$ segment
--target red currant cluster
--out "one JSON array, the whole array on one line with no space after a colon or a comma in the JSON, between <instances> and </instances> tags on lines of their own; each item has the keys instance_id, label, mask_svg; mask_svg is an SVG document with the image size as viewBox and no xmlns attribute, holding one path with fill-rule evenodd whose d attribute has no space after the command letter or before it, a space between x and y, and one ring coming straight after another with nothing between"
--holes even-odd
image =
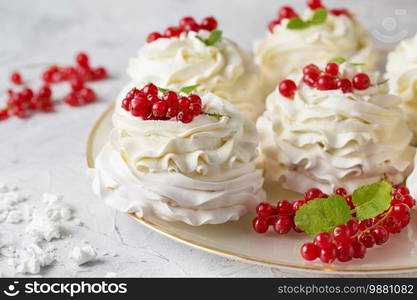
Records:
<instances>
[{"instance_id":1,"label":"red currant cluster","mask_svg":"<svg viewBox=\"0 0 417 300\"><path fill-rule=\"evenodd\" d=\"M184 96L179 95L173 91L169 91L159 92L158 87L151 83L140 89L134 88L129 91L122 102L122 108L129 112L136 117L140 117L145 120L168 120L175 118L183 123L189 123L202 112L202 102L200 97L195 94L191 94Z\"/></svg>"},{"instance_id":2,"label":"red currant cluster","mask_svg":"<svg viewBox=\"0 0 417 300\"><path fill-rule=\"evenodd\" d=\"M182 18L179 23L179 27L171 26L166 29L163 34L157 32L153 32L148 35L147 39L147 43L150 43L159 39L160 38L168 38L177 37L183 32L187 32L192 31L197 32L202 29L212 31L216 29L218 24L217 20L213 17L208 17L204 18L200 24L197 23L193 17L188 16Z\"/></svg>"},{"instance_id":3,"label":"red currant cluster","mask_svg":"<svg viewBox=\"0 0 417 300\"><path fill-rule=\"evenodd\" d=\"M252 224L254 229L257 233L264 233L268 230L269 226L272 226L275 232L279 234L286 234L292 229L299 233L304 232L294 224L294 216L298 209L300 207L309 201L318 198L326 198L329 196L316 189L311 189L305 193L305 196L303 200L298 200L292 203L286 200L282 200L278 201L276 207L266 202L263 202L258 205L256 209L257 215L253 220Z\"/></svg>"},{"instance_id":4,"label":"red currant cluster","mask_svg":"<svg viewBox=\"0 0 417 300\"><path fill-rule=\"evenodd\" d=\"M45 84L36 92L29 87L25 87L19 91L15 91L9 88L8 92L7 107L0 109L0 121L6 119L12 115L21 118L27 118L37 110L47 112L52 111L56 102L52 101L52 89L49 85L66 81L70 83L71 87L71 92L64 97L64 102L71 106L77 106L94 102L96 99L96 93L89 87L85 86L85 81L100 80L107 78L107 70L103 67L91 68L89 64L89 57L84 53L79 53L76 57L77 66L69 66L65 67L51 66L42 73L42 78ZM10 81L16 85L22 85L24 81L19 72L13 72L10 76Z\"/></svg>"},{"instance_id":5,"label":"red currant cluster","mask_svg":"<svg viewBox=\"0 0 417 300\"><path fill-rule=\"evenodd\" d=\"M339 89L344 93L352 93L354 89L359 90L366 90L372 85L370 77L364 73L356 73L351 80L340 76L338 63L331 62L326 65L324 70L320 70L318 66L311 64L308 65L303 68L303 76L302 80L306 85L319 90L335 90ZM285 79L278 84L278 89L281 95L292 100L297 89L297 86L293 80Z\"/></svg>"},{"instance_id":6,"label":"red currant cluster","mask_svg":"<svg viewBox=\"0 0 417 300\"><path fill-rule=\"evenodd\" d=\"M353 258L364 258L367 248L371 248L375 245L382 245L389 239L389 235L398 233L410 223L410 209L415 205L415 201L405 186L397 186L392 193L392 199L390 208L381 214L371 219L357 221L354 217L345 224L334 227L333 233L325 232L318 233L315 237L313 243L306 243L301 248L301 254L304 259L311 261L318 258L325 263L331 263L336 259L341 262L345 262L349 261ZM352 199L343 188L336 189L336 194L344 197L349 205L353 208Z\"/></svg>"},{"instance_id":7,"label":"red currant cluster","mask_svg":"<svg viewBox=\"0 0 417 300\"><path fill-rule=\"evenodd\" d=\"M277 14L277 18L273 20L268 23L268 29L272 32L274 27L277 25L281 24L282 20L287 19L296 18L294 17L299 17L298 13L290 6L284 6L279 9ZM323 5L321 0L308 0L307 3L310 9L315 10L321 8L325 8L325 6ZM336 16L345 15L349 17L352 17L351 13L346 9L332 9L328 11L332 14Z\"/></svg>"}]
</instances>

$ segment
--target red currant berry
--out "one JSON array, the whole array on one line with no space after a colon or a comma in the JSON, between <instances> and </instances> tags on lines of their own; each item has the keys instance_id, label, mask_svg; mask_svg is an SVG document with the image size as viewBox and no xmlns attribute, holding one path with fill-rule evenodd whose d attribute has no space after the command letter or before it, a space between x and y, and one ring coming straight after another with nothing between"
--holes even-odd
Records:
<instances>
[{"instance_id":1,"label":"red currant berry","mask_svg":"<svg viewBox=\"0 0 417 300\"><path fill-rule=\"evenodd\" d=\"M54 107L54 105L52 101L48 100L44 101L43 102L41 105L41 110L45 112L49 112L53 111Z\"/></svg>"},{"instance_id":2,"label":"red currant berry","mask_svg":"<svg viewBox=\"0 0 417 300\"><path fill-rule=\"evenodd\" d=\"M133 99L125 98L122 100L122 104L121 107L127 111L130 111L130 107L131 101Z\"/></svg>"},{"instance_id":3,"label":"red currant berry","mask_svg":"<svg viewBox=\"0 0 417 300\"><path fill-rule=\"evenodd\" d=\"M303 69L303 74L314 73L320 74L320 70L318 66L314 64L308 64L310 65L306 65Z\"/></svg>"},{"instance_id":4,"label":"red currant berry","mask_svg":"<svg viewBox=\"0 0 417 300\"><path fill-rule=\"evenodd\" d=\"M337 76L339 72L339 65L337 63L331 62L326 65L325 70L326 73L331 76Z\"/></svg>"},{"instance_id":5,"label":"red currant berry","mask_svg":"<svg viewBox=\"0 0 417 300\"><path fill-rule=\"evenodd\" d=\"M320 75L317 81L317 89L322 90L332 90L336 89L336 82L334 78L332 76L328 75Z\"/></svg>"},{"instance_id":6,"label":"red currant berry","mask_svg":"<svg viewBox=\"0 0 417 300\"><path fill-rule=\"evenodd\" d=\"M261 202L256 208L256 213L260 216L264 217L268 217L272 215L272 207L269 203L265 202Z\"/></svg>"},{"instance_id":7,"label":"red currant berry","mask_svg":"<svg viewBox=\"0 0 417 300\"><path fill-rule=\"evenodd\" d=\"M275 27L276 26L280 24L281 23L281 19L275 19L271 21L267 24L269 25L267 26L269 31L272 32L273 32L273 30Z\"/></svg>"},{"instance_id":8,"label":"red currant berry","mask_svg":"<svg viewBox=\"0 0 417 300\"><path fill-rule=\"evenodd\" d=\"M336 88L342 90L343 93L351 93L353 90L352 82L349 79L343 78L336 80Z\"/></svg>"},{"instance_id":9,"label":"red currant berry","mask_svg":"<svg viewBox=\"0 0 417 300\"><path fill-rule=\"evenodd\" d=\"M404 195L409 195L410 193L409 189L405 186L399 186L396 188L396 192L400 194L401 195L406 196Z\"/></svg>"},{"instance_id":10,"label":"red currant berry","mask_svg":"<svg viewBox=\"0 0 417 300\"><path fill-rule=\"evenodd\" d=\"M313 261L318 258L319 254L320 254L320 250L315 244L311 243L305 243L301 248L301 254L304 259L309 261Z\"/></svg>"},{"instance_id":11,"label":"red currant berry","mask_svg":"<svg viewBox=\"0 0 417 300\"><path fill-rule=\"evenodd\" d=\"M185 29L185 26L188 24L196 24L196 22L194 18L189 16L185 16L187 17L184 17L180 20L179 25L179 26L181 29Z\"/></svg>"},{"instance_id":12,"label":"red currant berry","mask_svg":"<svg viewBox=\"0 0 417 300\"><path fill-rule=\"evenodd\" d=\"M336 257L337 253L336 251L336 247L332 244L327 248L322 248L320 251L320 257L319 255L320 260L324 263L332 263Z\"/></svg>"},{"instance_id":13,"label":"red currant berry","mask_svg":"<svg viewBox=\"0 0 417 300\"><path fill-rule=\"evenodd\" d=\"M410 221L410 217L411 216L407 215L405 216L400 220L400 224L401 228L404 228L409 225Z\"/></svg>"},{"instance_id":14,"label":"red currant berry","mask_svg":"<svg viewBox=\"0 0 417 300\"><path fill-rule=\"evenodd\" d=\"M351 260L354 255L354 249L351 244L338 244L336 248L336 255L337 259L341 262L346 262Z\"/></svg>"},{"instance_id":15,"label":"red currant berry","mask_svg":"<svg viewBox=\"0 0 417 300\"><path fill-rule=\"evenodd\" d=\"M357 73L352 79L353 87L358 90L364 90L368 89L371 85L371 81L368 75L364 73Z\"/></svg>"},{"instance_id":16,"label":"red currant berry","mask_svg":"<svg viewBox=\"0 0 417 300\"><path fill-rule=\"evenodd\" d=\"M64 101L66 103L71 106L76 107L76 106L80 106L80 100L75 92L72 92L65 96Z\"/></svg>"},{"instance_id":17,"label":"red currant berry","mask_svg":"<svg viewBox=\"0 0 417 300\"><path fill-rule=\"evenodd\" d=\"M69 66L64 68L60 70L61 76L60 76L63 80L67 80L77 76L78 72L76 68L72 66Z\"/></svg>"},{"instance_id":18,"label":"red currant berry","mask_svg":"<svg viewBox=\"0 0 417 300\"><path fill-rule=\"evenodd\" d=\"M176 93L173 91L168 91L164 94L163 99L163 100L168 102L170 106L175 105L176 105L178 101L178 97Z\"/></svg>"},{"instance_id":19,"label":"red currant berry","mask_svg":"<svg viewBox=\"0 0 417 300\"><path fill-rule=\"evenodd\" d=\"M158 94L158 87L151 83L149 83L142 88L142 92L147 96L151 95L153 96L157 96Z\"/></svg>"},{"instance_id":20,"label":"red currant berry","mask_svg":"<svg viewBox=\"0 0 417 300\"><path fill-rule=\"evenodd\" d=\"M410 195L405 195L403 199L404 199L403 203L406 204L411 210L414 206L415 204L415 199Z\"/></svg>"},{"instance_id":21,"label":"red currant berry","mask_svg":"<svg viewBox=\"0 0 417 300\"><path fill-rule=\"evenodd\" d=\"M18 106L15 106L11 111L12 114L17 117L21 119L24 119L29 117L28 111L23 108Z\"/></svg>"},{"instance_id":22,"label":"red currant berry","mask_svg":"<svg viewBox=\"0 0 417 300\"><path fill-rule=\"evenodd\" d=\"M316 87L319 76L320 76L319 73L311 72L304 74L302 79L304 83L311 87Z\"/></svg>"},{"instance_id":23,"label":"red currant berry","mask_svg":"<svg viewBox=\"0 0 417 300\"><path fill-rule=\"evenodd\" d=\"M281 83L279 85L279 91L281 95L287 98L293 99L297 87L294 81L289 79L288 79L281 81Z\"/></svg>"},{"instance_id":24,"label":"red currant berry","mask_svg":"<svg viewBox=\"0 0 417 300\"><path fill-rule=\"evenodd\" d=\"M282 216L277 217L275 222L273 226L274 230L279 234L285 234L289 232L293 226L293 220L290 216L284 215L280 215Z\"/></svg>"},{"instance_id":25,"label":"red currant berry","mask_svg":"<svg viewBox=\"0 0 417 300\"><path fill-rule=\"evenodd\" d=\"M278 17L281 19L290 19L298 16L297 14L292 7L288 6L285 6L281 7L278 13Z\"/></svg>"},{"instance_id":26,"label":"red currant berry","mask_svg":"<svg viewBox=\"0 0 417 300\"><path fill-rule=\"evenodd\" d=\"M152 104L144 97L142 95L131 100L130 106L130 110L132 115L137 117L141 117L144 119L148 117L151 114L152 110Z\"/></svg>"},{"instance_id":27,"label":"red currant berry","mask_svg":"<svg viewBox=\"0 0 417 300\"><path fill-rule=\"evenodd\" d=\"M324 8L324 6L321 1L322 0L308 0L307 3L308 6L313 10L315 10L319 8Z\"/></svg>"},{"instance_id":28,"label":"red currant berry","mask_svg":"<svg viewBox=\"0 0 417 300\"><path fill-rule=\"evenodd\" d=\"M285 200L282 200L277 202L277 207L280 215L289 215L293 213L293 207L291 203L289 201Z\"/></svg>"},{"instance_id":29,"label":"red currant berry","mask_svg":"<svg viewBox=\"0 0 417 300\"><path fill-rule=\"evenodd\" d=\"M38 93L39 97L43 98L44 99L50 99L50 98L52 94L52 92L49 86L47 85L45 85L41 87Z\"/></svg>"},{"instance_id":30,"label":"red currant berry","mask_svg":"<svg viewBox=\"0 0 417 300\"><path fill-rule=\"evenodd\" d=\"M147 36L146 41L147 43L151 43L163 37L159 32L153 32L151 33Z\"/></svg>"},{"instance_id":31,"label":"red currant berry","mask_svg":"<svg viewBox=\"0 0 417 300\"><path fill-rule=\"evenodd\" d=\"M355 258L364 258L364 257L366 253L366 248L361 242L355 241L357 242L353 242L352 245L354 251L353 256Z\"/></svg>"},{"instance_id":32,"label":"red currant berry","mask_svg":"<svg viewBox=\"0 0 417 300\"><path fill-rule=\"evenodd\" d=\"M351 219L346 223L348 224L346 224L349 229L350 234L351 236L356 234L358 232L359 228L358 222L356 220L352 219Z\"/></svg>"},{"instance_id":33,"label":"red currant berry","mask_svg":"<svg viewBox=\"0 0 417 300\"><path fill-rule=\"evenodd\" d=\"M165 30L164 35L164 36L168 38L177 37L181 34L181 29L177 27L172 26L170 27L169 27Z\"/></svg>"},{"instance_id":34,"label":"red currant berry","mask_svg":"<svg viewBox=\"0 0 417 300\"><path fill-rule=\"evenodd\" d=\"M351 235L349 227L346 225L338 225L340 226L336 226L333 231L333 236L336 241L340 243L345 243L350 241L350 237Z\"/></svg>"},{"instance_id":35,"label":"red currant berry","mask_svg":"<svg viewBox=\"0 0 417 300\"><path fill-rule=\"evenodd\" d=\"M259 217L254 218L252 223L254 230L258 233L265 233L268 229L269 225L267 219L262 217L257 216Z\"/></svg>"},{"instance_id":36,"label":"red currant berry","mask_svg":"<svg viewBox=\"0 0 417 300\"><path fill-rule=\"evenodd\" d=\"M320 189L316 188L310 188L305 194L305 201L309 201L320 197L322 195L322 191Z\"/></svg>"},{"instance_id":37,"label":"red currant berry","mask_svg":"<svg viewBox=\"0 0 417 300\"><path fill-rule=\"evenodd\" d=\"M398 204L397 204L393 206L392 207L392 215L393 215L399 218L399 219L404 216L409 214L410 213L410 209L406 204L402 203Z\"/></svg>"},{"instance_id":38,"label":"red currant berry","mask_svg":"<svg viewBox=\"0 0 417 300\"><path fill-rule=\"evenodd\" d=\"M177 116L179 111L177 107L178 106L169 106L167 110L166 117L169 118L173 118Z\"/></svg>"},{"instance_id":39,"label":"red currant berry","mask_svg":"<svg viewBox=\"0 0 417 300\"><path fill-rule=\"evenodd\" d=\"M326 248L331 247L329 246L333 245L333 239L331 234L327 232L322 232L317 234L314 240L314 244L323 249Z\"/></svg>"},{"instance_id":40,"label":"red currant berry","mask_svg":"<svg viewBox=\"0 0 417 300\"><path fill-rule=\"evenodd\" d=\"M157 102L152 105L152 110L153 116L158 118L165 117L168 109L168 105L166 101L165 101L162 100Z\"/></svg>"},{"instance_id":41,"label":"red currant berry","mask_svg":"<svg viewBox=\"0 0 417 300\"><path fill-rule=\"evenodd\" d=\"M331 8L330 13L335 16L339 16L344 15L351 18L352 16L350 12L348 11L350 10L344 9L332 9Z\"/></svg>"},{"instance_id":42,"label":"red currant berry","mask_svg":"<svg viewBox=\"0 0 417 300\"><path fill-rule=\"evenodd\" d=\"M5 120L9 117L9 111L6 109L0 109L0 121Z\"/></svg>"},{"instance_id":43,"label":"red currant berry","mask_svg":"<svg viewBox=\"0 0 417 300\"><path fill-rule=\"evenodd\" d=\"M344 196L347 195L347 192L345 188L341 187L340 187L336 189L335 192L336 195Z\"/></svg>"},{"instance_id":44,"label":"red currant berry","mask_svg":"<svg viewBox=\"0 0 417 300\"><path fill-rule=\"evenodd\" d=\"M82 78L78 77L75 77L70 80L71 88L73 91L77 91L81 90L84 86L84 80Z\"/></svg>"},{"instance_id":45,"label":"red currant berry","mask_svg":"<svg viewBox=\"0 0 417 300\"><path fill-rule=\"evenodd\" d=\"M89 65L89 58L87 54L83 52L81 52L76 55L76 60L77 64L81 67L83 67L87 68Z\"/></svg>"},{"instance_id":46,"label":"red currant berry","mask_svg":"<svg viewBox=\"0 0 417 300\"><path fill-rule=\"evenodd\" d=\"M198 95L194 94L190 94L188 97L188 98L190 102L190 103L195 104L193 103L198 104L201 106L202 106L202 101L200 97Z\"/></svg>"},{"instance_id":47,"label":"red currant berry","mask_svg":"<svg viewBox=\"0 0 417 300\"><path fill-rule=\"evenodd\" d=\"M91 88L85 87L84 88L80 90L80 98L86 103L92 103L96 101L96 95L94 91Z\"/></svg>"},{"instance_id":48,"label":"red currant berry","mask_svg":"<svg viewBox=\"0 0 417 300\"><path fill-rule=\"evenodd\" d=\"M15 84L18 85L22 84L23 81L22 78L21 74L18 72L14 72L12 73L11 73L10 77L10 81Z\"/></svg>"},{"instance_id":49,"label":"red currant berry","mask_svg":"<svg viewBox=\"0 0 417 300\"><path fill-rule=\"evenodd\" d=\"M401 231L401 225L397 218L395 216L391 215L384 220L383 225L388 232L391 233L397 233Z\"/></svg>"},{"instance_id":50,"label":"red currant berry","mask_svg":"<svg viewBox=\"0 0 417 300\"><path fill-rule=\"evenodd\" d=\"M296 201L292 203L292 208L293 212L296 212L301 206L305 204L305 201L303 200L296 200Z\"/></svg>"},{"instance_id":51,"label":"red currant berry","mask_svg":"<svg viewBox=\"0 0 417 300\"><path fill-rule=\"evenodd\" d=\"M186 109L185 110L181 110L177 115L177 119L183 123L190 123L193 119L193 114L190 110Z\"/></svg>"},{"instance_id":52,"label":"red currant berry","mask_svg":"<svg viewBox=\"0 0 417 300\"><path fill-rule=\"evenodd\" d=\"M185 25L184 30L186 32L191 32L189 31L197 32L201 29L199 25L196 23L189 23Z\"/></svg>"},{"instance_id":53,"label":"red currant berry","mask_svg":"<svg viewBox=\"0 0 417 300\"><path fill-rule=\"evenodd\" d=\"M107 69L101 66L94 69L93 70L93 78L96 80L101 80L107 78Z\"/></svg>"},{"instance_id":54,"label":"red currant berry","mask_svg":"<svg viewBox=\"0 0 417 300\"><path fill-rule=\"evenodd\" d=\"M32 89L26 87L26 88L23 89L21 93L23 97L29 101L34 95L33 91L32 90Z\"/></svg>"},{"instance_id":55,"label":"red currant berry","mask_svg":"<svg viewBox=\"0 0 417 300\"><path fill-rule=\"evenodd\" d=\"M373 236L377 245L381 245L385 243L389 238L389 233L384 227L380 226L377 227L371 230L370 234Z\"/></svg>"},{"instance_id":56,"label":"red currant berry","mask_svg":"<svg viewBox=\"0 0 417 300\"><path fill-rule=\"evenodd\" d=\"M297 227L294 223L293 230L298 233L303 233L304 232L301 228Z\"/></svg>"},{"instance_id":57,"label":"red currant berry","mask_svg":"<svg viewBox=\"0 0 417 300\"><path fill-rule=\"evenodd\" d=\"M204 29L210 31L212 31L216 29L218 25L218 24L217 20L214 17L210 16L212 17L207 17L203 19L200 26Z\"/></svg>"},{"instance_id":58,"label":"red currant berry","mask_svg":"<svg viewBox=\"0 0 417 300\"><path fill-rule=\"evenodd\" d=\"M191 103L190 105L190 109L194 116L197 116L201 113L202 109L201 105L197 103Z\"/></svg>"},{"instance_id":59,"label":"red currant berry","mask_svg":"<svg viewBox=\"0 0 417 300\"><path fill-rule=\"evenodd\" d=\"M372 235L368 233L364 233L359 237L359 241L367 248L372 248L375 244L375 239Z\"/></svg>"}]
</instances>

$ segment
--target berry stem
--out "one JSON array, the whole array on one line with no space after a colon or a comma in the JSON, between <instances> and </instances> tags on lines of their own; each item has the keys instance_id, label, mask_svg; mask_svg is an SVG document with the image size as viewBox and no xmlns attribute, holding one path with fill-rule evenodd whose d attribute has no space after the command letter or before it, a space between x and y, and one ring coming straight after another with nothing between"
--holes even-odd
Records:
<instances>
[{"instance_id":1,"label":"berry stem","mask_svg":"<svg viewBox=\"0 0 417 300\"><path fill-rule=\"evenodd\" d=\"M368 227L364 230L363 231L359 231L353 236L351 237L353 238L357 237L365 233L370 231L375 228L376 228L382 224L390 215L392 211L392 207L390 207L390 209L385 213L383 217L374 224L372 226Z\"/></svg>"},{"instance_id":2,"label":"berry stem","mask_svg":"<svg viewBox=\"0 0 417 300\"><path fill-rule=\"evenodd\" d=\"M223 117L231 118L228 116L214 113L202 112L199 114L206 115L218 118L219 120L222 116Z\"/></svg>"}]
</instances>

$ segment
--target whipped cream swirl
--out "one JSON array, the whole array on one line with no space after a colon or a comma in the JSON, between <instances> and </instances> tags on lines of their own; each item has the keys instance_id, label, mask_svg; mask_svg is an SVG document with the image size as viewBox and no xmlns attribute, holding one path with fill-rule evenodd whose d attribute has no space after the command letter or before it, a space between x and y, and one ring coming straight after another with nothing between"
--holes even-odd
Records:
<instances>
[{"instance_id":1,"label":"whipped cream swirl","mask_svg":"<svg viewBox=\"0 0 417 300\"><path fill-rule=\"evenodd\" d=\"M298 89L293 100L281 96L276 90L267 98L266 111L258 120L257 125L264 165L269 180L282 181L284 186L292 190L303 192L312 187L318 187L327 193L332 193L335 187L344 187L351 191L359 186L379 180L385 174L395 183L401 183L410 170L415 150L409 145L412 135L398 107L400 101L399 97L387 93L388 87L386 83L372 86L366 90L343 94L341 90L320 91L303 84L300 73L289 76L296 82ZM346 63L339 67L343 77L350 78L357 72ZM376 72L370 75L373 83L383 81Z\"/></svg>"},{"instance_id":2,"label":"whipped cream swirl","mask_svg":"<svg viewBox=\"0 0 417 300\"><path fill-rule=\"evenodd\" d=\"M244 113L253 120L263 112L265 97L269 91L264 90L260 69L253 63L251 55L242 50L233 42L225 37L212 46L206 46L197 36L204 38L209 37L209 32L205 30L197 32L182 33L179 38L161 38L154 42L146 44L141 48L137 57L131 59L127 70L134 83L140 86L151 82L161 87L177 90L185 86L199 84L198 92L211 92L236 105L238 109Z\"/></svg>"},{"instance_id":3,"label":"whipped cream swirl","mask_svg":"<svg viewBox=\"0 0 417 300\"><path fill-rule=\"evenodd\" d=\"M410 128L415 134L415 139L416 141L417 127L417 34L415 36L400 43L395 50L390 53L388 57L386 77L389 79L390 92L400 96L403 100L400 106L406 116L407 121Z\"/></svg>"},{"instance_id":4,"label":"whipped cream swirl","mask_svg":"<svg viewBox=\"0 0 417 300\"><path fill-rule=\"evenodd\" d=\"M96 176L94 182L94 190L100 194L109 205L124 212L132 212L142 217L155 215L167 221L182 221L192 225L215 224L237 219L251 209L264 198L262 171L255 168L254 160L257 156L258 139L255 126L251 121L244 117L230 104L211 93L207 93L202 96L204 112L219 114L220 116L199 115L189 124L174 121L146 121L133 116L121 109L119 100L113 118L114 128L111 133L109 141L96 159Z\"/></svg>"},{"instance_id":5,"label":"whipped cream swirl","mask_svg":"<svg viewBox=\"0 0 417 300\"><path fill-rule=\"evenodd\" d=\"M361 25L353 17L351 18L344 15L336 16L329 14L324 24L311 26L305 29L299 30L295 30L287 29L288 19L282 21L282 23L274 27L273 32L267 31L265 38L256 42L254 49L255 61L261 68L268 81L268 86L271 91L277 82L306 65L312 63L318 64L325 63L336 57L343 57L351 62L360 63L365 63L367 68L373 68L377 60L377 56L373 49L373 42L371 37ZM304 14L302 18L306 20L311 18L313 11L308 9Z\"/></svg>"}]
</instances>

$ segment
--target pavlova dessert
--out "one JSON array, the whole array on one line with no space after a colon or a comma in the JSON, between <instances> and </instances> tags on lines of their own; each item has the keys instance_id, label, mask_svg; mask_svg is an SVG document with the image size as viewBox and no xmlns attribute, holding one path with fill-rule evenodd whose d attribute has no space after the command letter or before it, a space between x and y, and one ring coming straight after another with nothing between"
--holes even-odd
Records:
<instances>
[{"instance_id":1,"label":"pavlova dessert","mask_svg":"<svg viewBox=\"0 0 417 300\"><path fill-rule=\"evenodd\" d=\"M276 83L308 63L325 63L335 57L344 57L355 63L365 63L367 69L373 68L378 57L373 50L373 42L371 37L348 9L326 9L320 0L310 0L306 2L310 8L300 15L290 6L284 6L278 12L278 17L269 22L265 38L256 42L254 52L256 62L261 68L267 80L267 84L271 91Z\"/></svg>"},{"instance_id":2,"label":"pavlova dessert","mask_svg":"<svg viewBox=\"0 0 417 300\"><path fill-rule=\"evenodd\" d=\"M376 73L365 74L358 66L350 64L340 58L334 62L328 63L323 69L311 64L304 67L303 72L293 74L278 84L278 88L267 97L265 113L258 119L257 126L260 137L260 145L267 177L275 181L281 181L285 187L298 192L303 192L312 187L316 187L329 194L336 187L345 187L349 192L362 185L374 182L385 176L395 184L402 182L410 170L415 150L409 146L412 135L398 106L401 101L399 97L388 93L388 84Z\"/></svg>"},{"instance_id":3,"label":"pavlova dessert","mask_svg":"<svg viewBox=\"0 0 417 300\"><path fill-rule=\"evenodd\" d=\"M158 86L175 90L185 86L198 85L197 92L210 92L234 104L242 112L254 121L263 112L264 106L264 99L268 92L263 87L264 81L261 77L261 73L259 69L253 62L251 55L243 50L234 42L222 36L222 31L217 29L217 20L212 17L207 17L199 24L191 17L183 17L177 27L168 27L164 33L154 32L149 35L146 43L139 51L138 55L130 60L128 72L134 84L142 85L152 82Z\"/></svg>"},{"instance_id":4,"label":"pavlova dessert","mask_svg":"<svg viewBox=\"0 0 417 300\"><path fill-rule=\"evenodd\" d=\"M413 37L402 41L395 50L390 53L388 57L386 77L389 79L390 92L394 94L399 95L402 99L401 107L406 117L409 126L415 135L417 134L417 34ZM417 140L416 136L413 140Z\"/></svg>"},{"instance_id":5,"label":"pavlova dessert","mask_svg":"<svg viewBox=\"0 0 417 300\"><path fill-rule=\"evenodd\" d=\"M186 87L176 92L156 87L153 83L143 87L133 88L118 99L113 117L113 127L109 140L96 159L95 168L94 191L104 199L107 204L122 212L133 213L140 217L155 216L170 221L181 221L191 225L216 224L238 219L265 198L262 171L255 168L254 161L258 154L258 140L255 125L238 111L229 103L213 93L191 93L192 87Z\"/></svg>"}]
</instances>

